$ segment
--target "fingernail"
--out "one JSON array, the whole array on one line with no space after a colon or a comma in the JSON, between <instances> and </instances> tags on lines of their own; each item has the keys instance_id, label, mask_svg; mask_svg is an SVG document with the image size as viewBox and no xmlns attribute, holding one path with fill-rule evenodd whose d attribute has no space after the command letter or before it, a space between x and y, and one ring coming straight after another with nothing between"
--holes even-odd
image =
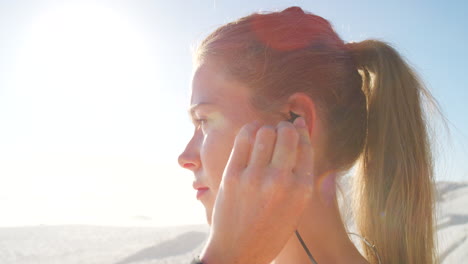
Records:
<instances>
[{"instance_id":1,"label":"fingernail","mask_svg":"<svg viewBox=\"0 0 468 264\"><path fill-rule=\"evenodd\" d=\"M296 120L296 125L301 128L305 128L306 126L305 121L303 117L298 117Z\"/></svg>"}]
</instances>

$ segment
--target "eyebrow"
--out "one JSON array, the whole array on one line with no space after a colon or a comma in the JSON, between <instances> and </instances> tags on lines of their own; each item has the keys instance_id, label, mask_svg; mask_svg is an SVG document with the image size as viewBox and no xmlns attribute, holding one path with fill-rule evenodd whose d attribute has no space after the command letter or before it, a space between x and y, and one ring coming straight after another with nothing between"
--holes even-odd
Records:
<instances>
[{"instance_id":1,"label":"eyebrow","mask_svg":"<svg viewBox=\"0 0 468 264\"><path fill-rule=\"evenodd\" d=\"M202 102L204 103L199 103L191 105L188 110L188 113L191 118L193 116L196 109L203 106L208 106L212 107L217 105L213 104L214 103L208 103Z\"/></svg>"}]
</instances>

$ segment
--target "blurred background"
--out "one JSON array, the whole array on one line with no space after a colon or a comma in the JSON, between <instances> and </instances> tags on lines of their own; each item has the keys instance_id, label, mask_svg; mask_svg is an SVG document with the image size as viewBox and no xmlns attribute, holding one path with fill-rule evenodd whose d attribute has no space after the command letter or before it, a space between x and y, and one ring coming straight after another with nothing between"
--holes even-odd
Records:
<instances>
[{"instance_id":1,"label":"blurred background","mask_svg":"<svg viewBox=\"0 0 468 264\"><path fill-rule=\"evenodd\" d=\"M281 10L294 4L329 20L345 41L358 41L371 38L384 40L394 45L418 72L439 103L448 122L450 134L436 121L434 127L439 133L434 139L436 150L436 181L468 181L468 80L467 51L468 33L467 4L462 1L336 1L213 0L135 1L45 1L12 1L2 0L0 7L0 227L80 224L126 226L167 226L205 223L205 213L192 188L193 174L179 167L176 160L194 131L187 114L192 69L191 49L208 34L219 26L255 11Z\"/></svg>"}]
</instances>

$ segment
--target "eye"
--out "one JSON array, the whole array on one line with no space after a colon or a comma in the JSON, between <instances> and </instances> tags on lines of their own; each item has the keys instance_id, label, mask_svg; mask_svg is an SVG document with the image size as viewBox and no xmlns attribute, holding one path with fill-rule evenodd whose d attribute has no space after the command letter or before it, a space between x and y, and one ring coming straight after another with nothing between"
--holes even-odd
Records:
<instances>
[{"instance_id":1,"label":"eye","mask_svg":"<svg viewBox=\"0 0 468 264\"><path fill-rule=\"evenodd\" d=\"M202 119L195 119L193 120L195 125L198 127L198 126L206 124L208 120L206 119L200 118Z\"/></svg>"}]
</instances>

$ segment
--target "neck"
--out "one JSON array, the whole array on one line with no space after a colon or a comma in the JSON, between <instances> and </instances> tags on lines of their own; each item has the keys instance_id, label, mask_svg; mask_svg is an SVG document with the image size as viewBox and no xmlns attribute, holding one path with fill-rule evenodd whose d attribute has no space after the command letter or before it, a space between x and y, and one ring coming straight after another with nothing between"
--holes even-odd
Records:
<instances>
[{"instance_id":1,"label":"neck","mask_svg":"<svg viewBox=\"0 0 468 264\"><path fill-rule=\"evenodd\" d=\"M306 245L309 250L318 264L341 263L368 263L356 248L349 238L345 227L341 218L336 197L336 186L334 186L334 180L329 180L333 182L327 184L326 179L323 181L318 181L321 183L311 198L307 207L304 212L297 229ZM300 264L312 264L308 256L294 232L286 245L275 259L274 264L287 264L291 263Z\"/></svg>"}]
</instances>

